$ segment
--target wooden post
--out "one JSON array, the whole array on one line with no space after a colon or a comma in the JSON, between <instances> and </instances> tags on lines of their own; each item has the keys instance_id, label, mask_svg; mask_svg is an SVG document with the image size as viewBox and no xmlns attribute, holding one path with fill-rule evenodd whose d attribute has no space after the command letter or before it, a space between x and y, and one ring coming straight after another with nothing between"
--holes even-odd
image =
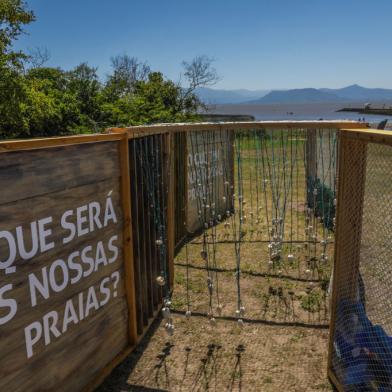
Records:
<instances>
[{"instance_id":1,"label":"wooden post","mask_svg":"<svg viewBox=\"0 0 392 392\"><path fill-rule=\"evenodd\" d=\"M129 152L128 145L128 138L125 132L121 141L120 142L120 158L121 180L121 190L124 225L123 230L123 246L124 262L125 284L128 307L128 318L129 340L130 345L136 344L138 335L137 333L136 320L135 283L134 265L133 256L133 243L131 226L132 222L131 207L130 184Z\"/></svg>"},{"instance_id":2,"label":"wooden post","mask_svg":"<svg viewBox=\"0 0 392 392\"><path fill-rule=\"evenodd\" d=\"M360 254L360 248L362 225L362 216L364 197L366 170L366 165L367 143L359 140L353 140L342 135L340 136L339 155L338 193L337 216L335 239L335 250L333 278L333 289L332 293L328 364L328 373L333 375L332 366L332 359L337 307L338 301L345 300L355 303L358 299L358 285ZM330 377L335 380L337 377Z\"/></svg>"},{"instance_id":3,"label":"wooden post","mask_svg":"<svg viewBox=\"0 0 392 392\"><path fill-rule=\"evenodd\" d=\"M175 232L175 210L174 206L175 186L175 182L176 180L174 174L174 156L173 152L174 150L173 146L174 140L174 133L170 132L165 135L165 144L166 160L167 164L165 168L166 169L167 181L168 194L167 203L168 203L167 210L167 223L168 253L169 273L170 289L173 290L174 274Z\"/></svg>"}]
</instances>

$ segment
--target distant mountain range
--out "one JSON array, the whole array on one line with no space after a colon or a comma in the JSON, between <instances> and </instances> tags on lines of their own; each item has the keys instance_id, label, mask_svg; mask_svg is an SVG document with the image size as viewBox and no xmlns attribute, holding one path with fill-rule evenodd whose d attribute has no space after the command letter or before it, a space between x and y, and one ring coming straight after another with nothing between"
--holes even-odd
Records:
<instances>
[{"instance_id":1,"label":"distant mountain range","mask_svg":"<svg viewBox=\"0 0 392 392\"><path fill-rule=\"evenodd\" d=\"M343 88L337 89L319 88L321 89L310 88L283 90L274 90L270 91L264 90L258 90L254 91L248 90L217 90L209 88L201 88L197 90L197 94L205 103L210 104L284 104L299 103L297 104L318 103L337 103L350 102L363 103L367 102L372 103L376 103L392 102L392 89L372 88L366 88L355 84Z\"/></svg>"},{"instance_id":2,"label":"distant mountain range","mask_svg":"<svg viewBox=\"0 0 392 392\"><path fill-rule=\"evenodd\" d=\"M201 87L196 90L196 93L201 100L207 104L236 104L258 99L262 97L267 94L271 90L252 90L242 89L232 90L216 89Z\"/></svg>"},{"instance_id":3,"label":"distant mountain range","mask_svg":"<svg viewBox=\"0 0 392 392\"><path fill-rule=\"evenodd\" d=\"M283 91L272 91L263 97L259 99L248 102L246 103L255 103L276 104L283 103L281 104L298 103L324 103L341 102L345 102L347 98L344 98L331 92L325 92L318 89L310 88L306 88L302 89L295 89Z\"/></svg>"},{"instance_id":4,"label":"distant mountain range","mask_svg":"<svg viewBox=\"0 0 392 392\"><path fill-rule=\"evenodd\" d=\"M375 102L392 101L392 89L372 88L366 88L355 84L339 89L320 89L320 91L335 94L341 97L352 101L353 100Z\"/></svg>"}]
</instances>

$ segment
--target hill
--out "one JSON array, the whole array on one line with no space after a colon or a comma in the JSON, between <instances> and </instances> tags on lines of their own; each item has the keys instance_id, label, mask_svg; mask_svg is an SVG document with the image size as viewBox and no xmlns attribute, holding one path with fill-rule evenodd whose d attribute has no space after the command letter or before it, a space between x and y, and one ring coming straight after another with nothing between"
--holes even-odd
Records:
<instances>
[{"instance_id":1,"label":"hill","mask_svg":"<svg viewBox=\"0 0 392 392\"><path fill-rule=\"evenodd\" d=\"M355 84L343 88L337 89L322 88L318 89L312 88L295 89L287 90L273 90L267 94L255 100L251 100L241 103L252 104L291 104L296 103L300 104L315 103L339 103L344 102L367 103L383 103L392 102L392 89L374 88L367 88Z\"/></svg>"},{"instance_id":2,"label":"hill","mask_svg":"<svg viewBox=\"0 0 392 392\"><path fill-rule=\"evenodd\" d=\"M366 102L364 101L375 102L379 102L392 101L392 89L374 88L368 88L355 84L339 89L320 89L320 91L331 93L343 98L353 101Z\"/></svg>"},{"instance_id":3,"label":"hill","mask_svg":"<svg viewBox=\"0 0 392 392\"><path fill-rule=\"evenodd\" d=\"M348 99L337 95L331 92L323 91L318 89L310 88L306 88L302 89L296 89L281 91L276 90L272 91L259 99L246 102L246 103L251 104L275 104L282 103L286 104L291 103L321 103L344 102L348 101Z\"/></svg>"},{"instance_id":4,"label":"hill","mask_svg":"<svg viewBox=\"0 0 392 392\"><path fill-rule=\"evenodd\" d=\"M376 88L368 88L355 84L346 87L337 89L323 88L318 89L314 88L310 88L283 90L248 90L244 89L230 90L207 88L197 88L196 93L203 102L210 105L225 104L288 104L297 103L301 104L314 103L342 103L346 102L359 103L392 103L392 89Z\"/></svg>"},{"instance_id":5,"label":"hill","mask_svg":"<svg viewBox=\"0 0 392 392\"><path fill-rule=\"evenodd\" d=\"M254 99L260 98L269 92L269 90L249 90L243 89L233 90L215 89L202 87L197 89L196 88L196 93L199 98L206 104L235 104L240 103Z\"/></svg>"}]
</instances>

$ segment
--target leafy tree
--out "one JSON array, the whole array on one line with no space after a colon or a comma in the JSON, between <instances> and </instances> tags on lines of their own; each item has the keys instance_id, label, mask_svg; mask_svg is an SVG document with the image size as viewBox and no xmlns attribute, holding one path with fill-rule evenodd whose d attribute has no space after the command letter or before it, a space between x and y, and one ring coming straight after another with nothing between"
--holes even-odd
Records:
<instances>
[{"instance_id":1,"label":"leafy tree","mask_svg":"<svg viewBox=\"0 0 392 392\"><path fill-rule=\"evenodd\" d=\"M14 69L7 67L0 67L0 138L16 137L19 131L22 135L26 129L27 125L24 120L22 112L22 104L25 97L25 87L23 79Z\"/></svg>"},{"instance_id":2,"label":"leafy tree","mask_svg":"<svg viewBox=\"0 0 392 392\"><path fill-rule=\"evenodd\" d=\"M16 52L12 50L12 44L22 32L23 26L30 23L36 19L32 11L28 10L26 4L23 0L1 0L0 5L0 66L4 67L5 66L21 67L21 61L27 57L21 52Z\"/></svg>"},{"instance_id":3,"label":"leafy tree","mask_svg":"<svg viewBox=\"0 0 392 392\"><path fill-rule=\"evenodd\" d=\"M68 83L66 73L60 68L44 67L39 68L33 68L29 70L26 74L26 81L33 80L37 80L46 81L46 92L53 89L64 91L68 88Z\"/></svg>"},{"instance_id":4,"label":"leafy tree","mask_svg":"<svg viewBox=\"0 0 392 392\"><path fill-rule=\"evenodd\" d=\"M39 49L31 52L31 56L12 50L12 44L23 31L23 26L35 20L34 14L28 10L23 0L0 0L0 138L47 136L96 131L112 126L195 120L200 103L194 92L198 86L212 84L217 78L215 69L211 66L212 60L205 56L200 56L188 63L184 62L185 76L190 86L186 88L167 79L159 72L152 72L147 64L127 55L117 56L111 59L113 71L108 77L106 83L102 84L97 75L97 69L83 62L70 71L43 66L49 57L48 51ZM27 70L23 69L25 63L30 65Z\"/></svg>"},{"instance_id":5,"label":"leafy tree","mask_svg":"<svg viewBox=\"0 0 392 392\"><path fill-rule=\"evenodd\" d=\"M69 82L67 73L58 68L34 68L29 71L25 79L25 83L27 95L25 100L23 113L29 126L28 129L29 136L53 136L53 135L74 133L82 130L81 123L81 116L80 103L77 96L69 87Z\"/></svg>"},{"instance_id":6,"label":"leafy tree","mask_svg":"<svg viewBox=\"0 0 392 392\"><path fill-rule=\"evenodd\" d=\"M101 86L97 74L97 68L91 67L86 63L82 63L67 73L68 81L68 88L70 92L74 94L79 103L79 107L82 118L81 119L82 126L98 131L99 123L102 121L100 103L101 105Z\"/></svg>"},{"instance_id":7,"label":"leafy tree","mask_svg":"<svg viewBox=\"0 0 392 392\"><path fill-rule=\"evenodd\" d=\"M22 104L26 94L23 78L21 74L23 67L23 60L27 59L23 53L12 50L12 44L22 32L22 27L34 20L34 14L26 8L26 4L21 0L1 0L0 3L0 137L11 137L16 135L16 130L25 131L26 125L22 113L23 106Z\"/></svg>"},{"instance_id":8,"label":"leafy tree","mask_svg":"<svg viewBox=\"0 0 392 392\"><path fill-rule=\"evenodd\" d=\"M148 75L147 81L139 81L135 83L133 94L124 95L114 102L109 102L104 105L108 120L111 124L124 125L131 125L146 124L162 122L175 122L191 120L196 118L192 105L188 107L184 107L182 100L181 88L171 81L164 78L161 72L153 72Z\"/></svg>"}]
</instances>

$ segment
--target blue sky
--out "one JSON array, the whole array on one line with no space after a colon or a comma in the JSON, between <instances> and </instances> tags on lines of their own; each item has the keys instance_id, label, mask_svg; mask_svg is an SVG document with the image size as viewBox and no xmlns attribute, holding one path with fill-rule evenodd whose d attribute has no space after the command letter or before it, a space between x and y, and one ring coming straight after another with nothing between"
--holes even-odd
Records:
<instances>
[{"instance_id":1,"label":"blue sky","mask_svg":"<svg viewBox=\"0 0 392 392\"><path fill-rule=\"evenodd\" d=\"M181 70L181 62L202 54L215 58L215 66L221 78L216 88L237 88L260 89L308 87L340 87L355 83L371 87L383 87L392 88L392 0L196 0L141 0L28 0L28 4L35 12L38 21L27 27L27 34L20 38L15 47L22 48L46 47L51 55L49 65L68 69L83 61L98 67L100 75L103 79L110 69L110 56L126 53L148 62L153 69L162 71L169 79L178 80Z\"/></svg>"}]
</instances>

